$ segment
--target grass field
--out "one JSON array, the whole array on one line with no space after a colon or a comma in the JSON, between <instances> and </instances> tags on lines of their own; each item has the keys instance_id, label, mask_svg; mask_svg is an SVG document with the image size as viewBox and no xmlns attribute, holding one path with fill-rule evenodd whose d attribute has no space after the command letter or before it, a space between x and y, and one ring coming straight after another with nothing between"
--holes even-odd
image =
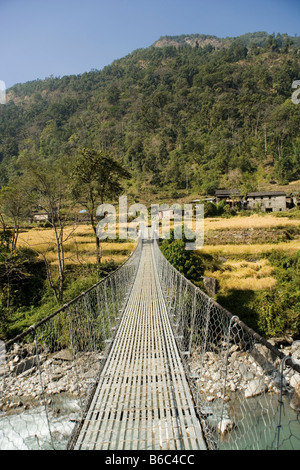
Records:
<instances>
[{"instance_id":1,"label":"grass field","mask_svg":"<svg viewBox=\"0 0 300 470\"><path fill-rule=\"evenodd\" d=\"M272 243L234 244L230 243L213 245L206 244L204 235L204 245L200 253L211 255L219 259L226 259L221 264L221 268L212 272L207 269L205 276L214 277L218 279L221 289L225 291L229 289L244 290L261 290L270 289L276 284L276 280L272 275L272 268L264 255L273 250L289 253L294 253L300 249L300 238L283 242ZM280 227L300 227L300 220L291 218L287 216L279 217L271 214L263 215L254 214L249 216L239 216L228 218L206 218L204 224L205 234L209 230L230 230L241 229L245 230L266 229ZM90 225L80 225L74 228L70 226L65 229L65 264L82 265L96 262L95 238ZM49 228L33 228L21 233L19 237L19 246L27 246L44 255L53 266L57 265L55 240L53 230ZM102 262L112 260L117 263L123 263L134 248L135 242L127 241L123 242L101 242Z\"/></svg>"},{"instance_id":2,"label":"grass field","mask_svg":"<svg viewBox=\"0 0 300 470\"><path fill-rule=\"evenodd\" d=\"M273 269L268 260L262 258L261 260L254 262L243 260L244 261L228 260L222 264L222 269L212 272L206 271L205 275L218 279L220 286L223 290L261 290L270 289L276 285L276 279L272 277Z\"/></svg>"},{"instance_id":3,"label":"grass field","mask_svg":"<svg viewBox=\"0 0 300 470\"><path fill-rule=\"evenodd\" d=\"M244 254L245 255L257 255L259 256L272 250L290 252L295 252L300 250L300 238L299 240L295 240L273 244L269 243L261 244L243 244L213 245L204 245L201 251L204 253L211 254L229 255L231 256L235 255L239 256Z\"/></svg>"},{"instance_id":4,"label":"grass field","mask_svg":"<svg viewBox=\"0 0 300 470\"><path fill-rule=\"evenodd\" d=\"M261 215L256 214L226 218L206 218L204 225L204 246L199 252L199 279L195 279L196 283L203 287L202 266L205 268L204 275L218 279L219 289L215 295L216 300L231 312L237 315L251 327L266 337L280 336L283 331L298 333L299 327L298 299L300 295L298 285L299 274L296 269L297 253L300 249L300 210L296 213L275 215L271 214ZM99 277L115 267L113 263L98 269L96 262L96 253L95 238L90 225L80 225L76 227L69 226L65 230L65 261L67 266L64 301L72 299L98 281ZM56 283L58 275L55 238L52 228L40 228L36 226L20 233L18 245L33 249L42 256L46 257L52 268L53 278ZM23 311L16 315L17 331L14 324L14 334L35 322L57 307L51 290L44 289L43 304L32 307L25 319ZM126 241L101 242L102 262L112 261L118 264L124 262L135 247L135 242ZM242 232L255 233L256 237L244 236ZM286 228L290 238L280 237ZM279 264L286 260L289 265ZM237 242L232 242L237 235Z\"/></svg>"},{"instance_id":5,"label":"grass field","mask_svg":"<svg viewBox=\"0 0 300 470\"><path fill-rule=\"evenodd\" d=\"M269 214L263 215L254 214L249 216L237 216L229 218L206 218L204 222L204 227L205 231L215 229L245 229L271 228L283 226L287 227L292 226L300 226L300 220L287 217L278 217L274 215Z\"/></svg>"},{"instance_id":6,"label":"grass field","mask_svg":"<svg viewBox=\"0 0 300 470\"><path fill-rule=\"evenodd\" d=\"M212 271L208 269L205 273L206 276L216 278L219 283L221 291L225 292L229 290L270 290L275 286L277 281L272 275L273 269L269 262L266 258L266 254L272 251L291 254L300 250L300 238L295 239L283 242L271 243L234 244L234 243L210 245L205 243L205 236L204 238L204 245L200 252L207 255L211 255L219 261L219 269ZM230 230L241 229L245 230L266 229L281 227L300 227L300 220L287 217L279 217L270 214L264 215L254 214L250 216L226 218L211 218L205 219L205 234L209 230Z\"/></svg>"},{"instance_id":7,"label":"grass field","mask_svg":"<svg viewBox=\"0 0 300 470\"><path fill-rule=\"evenodd\" d=\"M71 226L67 227L64 232L65 264L75 264L96 263L96 253L95 238L91 226L87 225L80 225L75 228ZM29 247L44 255L51 264L57 264L56 246L54 233L52 228L34 228L23 232L19 235L18 246ZM128 241L128 242L101 242L102 258L103 262L111 260L117 263L123 263L134 248L136 243Z\"/></svg>"}]
</instances>

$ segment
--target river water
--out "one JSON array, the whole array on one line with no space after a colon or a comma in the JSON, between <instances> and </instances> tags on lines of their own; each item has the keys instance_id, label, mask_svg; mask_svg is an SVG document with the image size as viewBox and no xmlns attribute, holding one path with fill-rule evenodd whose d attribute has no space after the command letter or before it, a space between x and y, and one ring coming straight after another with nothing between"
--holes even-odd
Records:
<instances>
[{"instance_id":1,"label":"river water","mask_svg":"<svg viewBox=\"0 0 300 470\"><path fill-rule=\"evenodd\" d=\"M80 410L78 400L67 395L57 395L52 411L46 413L44 405L42 406L15 414L5 415L0 413L0 450L61 450L66 448L67 443L75 424L75 420L79 418L80 414ZM51 435L49 431L49 427L48 423L50 423Z\"/></svg>"},{"instance_id":2,"label":"river water","mask_svg":"<svg viewBox=\"0 0 300 470\"><path fill-rule=\"evenodd\" d=\"M282 399L283 403L281 415L280 428L278 428L278 405L279 395L266 394L258 397L248 398L246 411L239 406L236 410L232 405L232 412L234 416L235 426L231 431L220 440L219 449L224 450L274 450L278 447L279 450L300 450L300 414L295 412L290 406L289 398L285 395ZM279 437L277 441L278 433L279 429Z\"/></svg>"},{"instance_id":3,"label":"river water","mask_svg":"<svg viewBox=\"0 0 300 470\"><path fill-rule=\"evenodd\" d=\"M73 397L66 395L58 395L52 411L47 415L43 406L16 414L6 415L0 413L0 450L61 450L65 449L76 420L80 417L80 409L78 401ZM276 444L277 414L270 418L268 410L263 415L256 399L251 399L251 411L248 416L243 416L243 420L220 442L220 449L224 450L233 449L252 449L256 450L263 449L274 449ZM300 415L290 408L288 399L284 397L284 402L280 432L280 444L279 449L290 450L300 450ZM273 405L275 410L278 403L278 396L275 395ZM51 436L49 432L48 419L51 424Z\"/></svg>"}]
</instances>

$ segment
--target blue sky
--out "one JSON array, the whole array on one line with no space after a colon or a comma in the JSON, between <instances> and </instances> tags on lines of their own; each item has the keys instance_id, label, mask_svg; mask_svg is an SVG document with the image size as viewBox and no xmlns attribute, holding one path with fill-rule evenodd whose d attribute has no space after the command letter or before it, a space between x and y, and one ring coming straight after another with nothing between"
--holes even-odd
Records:
<instances>
[{"instance_id":1,"label":"blue sky","mask_svg":"<svg viewBox=\"0 0 300 470\"><path fill-rule=\"evenodd\" d=\"M287 33L291 35L300 35L300 0L118 0L0 0L0 80L4 81L7 88L15 84L37 79L43 79L51 75L58 76L87 72L93 69L100 69L138 48L146 48L155 42L160 36L198 33L215 35L219 37L236 36L249 32L259 31Z\"/></svg>"}]
</instances>

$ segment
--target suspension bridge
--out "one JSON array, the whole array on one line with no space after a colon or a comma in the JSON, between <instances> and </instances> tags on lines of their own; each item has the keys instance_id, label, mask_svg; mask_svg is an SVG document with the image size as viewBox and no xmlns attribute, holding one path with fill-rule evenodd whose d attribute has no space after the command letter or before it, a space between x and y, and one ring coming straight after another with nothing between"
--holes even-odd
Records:
<instances>
[{"instance_id":1,"label":"suspension bridge","mask_svg":"<svg viewBox=\"0 0 300 470\"><path fill-rule=\"evenodd\" d=\"M284 354L223 308L180 274L162 255L157 239L145 240L140 238L135 251L119 269L43 320L4 345L0 370L0 449L27 448L90 450L190 450L237 449L300 449L299 409L291 406L298 392L300 366L293 358Z\"/></svg>"}]
</instances>

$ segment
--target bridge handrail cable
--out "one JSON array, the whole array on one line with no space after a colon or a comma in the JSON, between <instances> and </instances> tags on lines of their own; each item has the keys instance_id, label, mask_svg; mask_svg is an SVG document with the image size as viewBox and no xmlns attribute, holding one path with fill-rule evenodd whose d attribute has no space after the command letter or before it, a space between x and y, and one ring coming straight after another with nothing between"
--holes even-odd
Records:
<instances>
[{"instance_id":1,"label":"bridge handrail cable","mask_svg":"<svg viewBox=\"0 0 300 470\"><path fill-rule=\"evenodd\" d=\"M101 284L105 282L112 277L126 265L132 258L137 252L140 248L141 239L139 239L137 244L134 250L130 254L128 258L119 266L113 271L106 276L78 295L44 318L35 324L32 325L25 330L21 333L17 335L13 338L3 343L7 350L10 346L19 341L30 333L46 323L53 318L58 315L62 312L67 309L96 288Z\"/></svg>"}]
</instances>

